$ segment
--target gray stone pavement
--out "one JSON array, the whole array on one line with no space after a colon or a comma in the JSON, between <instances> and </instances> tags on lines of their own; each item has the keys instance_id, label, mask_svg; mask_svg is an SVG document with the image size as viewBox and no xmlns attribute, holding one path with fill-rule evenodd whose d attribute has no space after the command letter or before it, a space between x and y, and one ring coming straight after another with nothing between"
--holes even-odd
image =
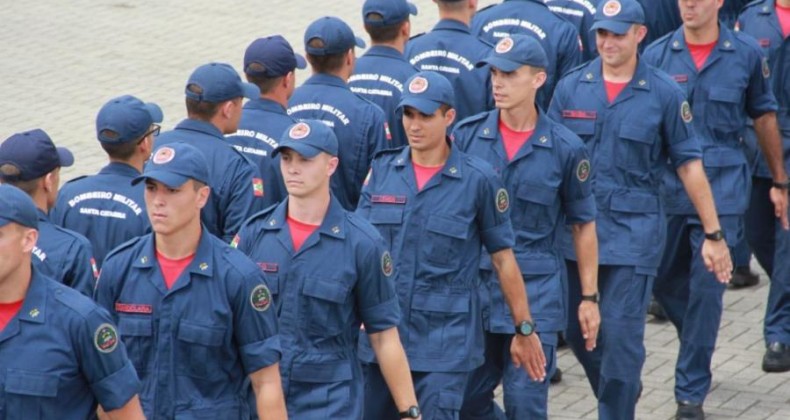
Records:
<instances>
[{"instance_id":1,"label":"gray stone pavement","mask_svg":"<svg viewBox=\"0 0 790 420\"><path fill-rule=\"evenodd\" d=\"M70 147L76 153L77 165L63 172L63 180L94 172L104 164L105 158L95 139L93 125L97 109L109 98L128 93L160 104L165 112L164 128L168 129L184 117L183 86L190 72L198 65L211 61L225 61L240 69L244 48L253 38L280 32L301 52L303 30L313 19L327 14L342 17L363 37L360 15L362 0L309 1L239 0L214 1L206 0L32 0L22 1L0 0L0 42L2 53L0 68L0 138L4 139L14 132L40 127L49 132L57 144ZM725 296L726 307L714 361L714 385L705 407L710 419L790 419L790 373L765 375L760 369L763 346L761 329L768 284L764 276L758 287L740 291L728 291ZM668 419L674 414L673 369L678 345L672 325L648 322L646 343L648 355L643 375L645 390L637 411L639 419ZM571 353L560 351L559 362L565 374L563 383L551 388L550 412L552 419L596 418L595 402L582 371ZM430 0L415 0L421 13L412 20L413 33L429 30L438 15ZM304 71L297 76L303 81L309 74ZM481 7L495 1L482 0Z\"/></svg>"}]
</instances>

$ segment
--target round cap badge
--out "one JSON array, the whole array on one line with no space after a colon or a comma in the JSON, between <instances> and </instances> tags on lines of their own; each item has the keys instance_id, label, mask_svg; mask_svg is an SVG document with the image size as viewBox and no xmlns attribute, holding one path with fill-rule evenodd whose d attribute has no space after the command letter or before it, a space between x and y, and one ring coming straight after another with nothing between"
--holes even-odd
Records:
<instances>
[{"instance_id":1,"label":"round cap badge","mask_svg":"<svg viewBox=\"0 0 790 420\"><path fill-rule=\"evenodd\" d=\"M428 87L428 82L426 78L420 77L415 77L409 85L409 92L413 94L420 94L426 91Z\"/></svg>"},{"instance_id":2,"label":"round cap badge","mask_svg":"<svg viewBox=\"0 0 790 420\"><path fill-rule=\"evenodd\" d=\"M97 350L103 353L111 353L117 348L118 342L118 334L114 327L108 323L102 323L97 329L94 335L94 344Z\"/></svg>"},{"instance_id":3,"label":"round cap badge","mask_svg":"<svg viewBox=\"0 0 790 420\"><path fill-rule=\"evenodd\" d=\"M308 136L311 130L309 125L303 122L300 122L292 127L289 132L289 137L296 140L302 139Z\"/></svg>"},{"instance_id":4,"label":"round cap badge","mask_svg":"<svg viewBox=\"0 0 790 420\"><path fill-rule=\"evenodd\" d=\"M250 297L250 301L253 308L257 311L263 312L267 310L270 306L272 301L270 292L267 286L263 284L259 284L252 291Z\"/></svg>"},{"instance_id":5,"label":"round cap badge","mask_svg":"<svg viewBox=\"0 0 790 420\"><path fill-rule=\"evenodd\" d=\"M175 150L169 147L160 147L156 152L152 160L154 164L165 164L173 160L175 154Z\"/></svg>"},{"instance_id":6,"label":"round cap badge","mask_svg":"<svg viewBox=\"0 0 790 420\"><path fill-rule=\"evenodd\" d=\"M514 43L514 42L512 38L508 37L501 39L497 44L495 48L495 52L499 54L503 54L508 52L513 49Z\"/></svg>"},{"instance_id":7,"label":"round cap badge","mask_svg":"<svg viewBox=\"0 0 790 420\"><path fill-rule=\"evenodd\" d=\"M618 15L621 10L621 5L619 1L615 0L609 0L603 7L603 14L608 17L612 17Z\"/></svg>"}]
</instances>

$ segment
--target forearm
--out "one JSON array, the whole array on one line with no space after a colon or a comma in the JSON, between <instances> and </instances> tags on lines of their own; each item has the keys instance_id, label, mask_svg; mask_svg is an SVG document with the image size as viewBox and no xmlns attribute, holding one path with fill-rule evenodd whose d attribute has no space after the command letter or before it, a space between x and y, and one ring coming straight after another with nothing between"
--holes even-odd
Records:
<instances>
[{"instance_id":1,"label":"forearm","mask_svg":"<svg viewBox=\"0 0 790 420\"><path fill-rule=\"evenodd\" d=\"M376 356L383 376L399 412L406 411L409 407L418 405L407 358L399 337L397 328L393 327L387 330L369 335L371 346Z\"/></svg>"},{"instance_id":2,"label":"forearm","mask_svg":"<svg viewBox=\"0 0 790 420\"><path fill-rule=\"evenodd\" d=\"M784 166L782 144L781 137L779 133L777 121L775 113L771 112L763 115L754 120L754 127L761 150L774 180L779 181L783 181L787 179L787 175Z\"/></svg>"},{"instance_id":3,"label":"forearm","mask_svg":"<svg viewBox=\"0 0 790 420\"><path fill-rule=\"evenodd\" d=\"M582 224L576 224L572 226L572 232L574 243L574 247L577 258L581 288L582 295L592 295L598 292L597 280L598 268L598 246L595 221Z\"/></svg>"},{"instance_id":4,"label":"forearm","mask_svg":"<svg viewBox=\"0 0 790 420\"><path fill-rule=\"evenodd\" d=\"M682 182L687 193L698 214L704 229L708 233L720 230L720 226L712 192L701 160L693 160L685 164L677 169L677 173Z\"/></svg>"},{"instance_id":5,"label":"forearm","mask_svg":"<svg viewBox=\"0 0 790 420\"><path fill-rule=\"evenodd\" d=\"M287 414L279 371L279 364L274 364L250 374L250 378L256 400L256 406L258 417L262 420L282 420L287 419Z\"/></svg>"},{"instance_id":6,"label":"forearm","mask_svg":"<svg viewBox=\"0 0 790 420\"><path fill-rule=\"evenodd\" d=\"M512 249L508 248L491 254L492 262L498 277L504 298L511 312L513 319L515 325L523 321L532 319L529 308L528 298L523 278L513 253Z\"/></svg>"},{"instance_id":7,"label":"forearm","mask_svg":"<svg viewBox=\"0 0 790 420\"><path fill-rule=\"evenodd\" d=\"M99 417L104 419L104 418L112 420L143 420L145 419L138 396L136 395L122 407L111 411L103 412L99 407Z\"/></svg>"}]
</instances>

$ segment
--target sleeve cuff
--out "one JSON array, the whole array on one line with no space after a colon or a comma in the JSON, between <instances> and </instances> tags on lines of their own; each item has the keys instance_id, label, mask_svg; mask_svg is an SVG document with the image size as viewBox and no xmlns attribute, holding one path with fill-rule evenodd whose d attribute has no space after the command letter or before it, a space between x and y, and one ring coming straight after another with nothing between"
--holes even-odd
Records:
<instances>
[{"instance_id":1,"label":"sleeve cuff","mask_svg":"<svg viewBox=\"0 0 790 420\"><path fill-rule=\"evenodd\" d=\"M481 232L481 237L486 250L489 254L493 254L501 250L514 247L515 241L513 230L510 223L507 222Z\"/></svg>"},{"instance_id":2,"label":"sleeve cuff","mask_svg":"<svg viewBox=\"0 0 790 420\"><path fill-rule=\"evenodd\" d=\"M132 399L135 395L139 393L141 386L136 372L130 361L127 360L126 364L119 370L96 383L91 384L91 389L100 404L105 411L110 411L118 409L122 407Z\"/></svg>"},{"instance_id":3,"label":"sleeve cuff","mask_svg":"<svg viewBox=\"0 0 790 420\"><path fill-rule=\"evenodd\" d=\"M377 333L399 325L401 318L401 312L397 296L393 296L390 300L380 303L377 305L361 309L362 319L367 333Z\"/></svg>"},{"instance_id":4,"label":"sleeve cuff","mask_svg":"<svg viewBox=\"0 0 790 420\"><path fill-rule=\"evenodd\" d=\"M245 374L250 374L259 370L277 363L281 360L282 354L279 335L275 335L262 341L254 342L244 345L239 348L240 357L245 370Z\"/></svg>"},{"instance_id":5,"label":"sleeve cuff","mask_svg":"<svg viewBox=\"0 0 790 420\"><path fill-rule=\"evenodd\" d=\"M566 211L566 224L570 225L591 222L595 220L596 214L596 204L594 195L591 195L582 199L568 202L565 203Z\"/></svg>"}]
</instances>

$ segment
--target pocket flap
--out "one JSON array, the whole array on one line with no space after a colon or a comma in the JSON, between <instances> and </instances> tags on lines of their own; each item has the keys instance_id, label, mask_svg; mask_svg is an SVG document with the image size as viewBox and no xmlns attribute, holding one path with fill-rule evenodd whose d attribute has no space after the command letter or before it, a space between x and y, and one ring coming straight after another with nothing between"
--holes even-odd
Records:
<instances>
[{"instance_id":1,"label":"pocket flap","mask_svg":"<svg viewBox=\"0 0 790 420\"><path fill-rule=\"evenodd\" d=\"M428 220L426 229L431 232L435 233L460 239L467 239L468 223L463 223L463 222L450 219L449 218L436 215L431 215Z\"/></svg>"},{"instance_id":2,"label":"pocket flap","mask_svg":"<svg viewBox=\"0 0 790 420\"><path fill-rule=\"evenodd\" d=\"M721 87L715 87L710 89L709 97L711 100L730 103L739 103L741 100L742 91L737 89Z\"/></svg>"},{"instance_id":3,"label":"pocket flap","mask_svg":"<svg viewBox=\"0 0 790 420\"><path fill-rule=\"evenodd\" d=\"M719 167L740 166L746 164L745 156L741 151L730 149L709 149L704 151L703 156L703 163L705 167Z\"/></svg>"},{"instance_id":4,"label":"pocket flap","mask_svg":"<svg viewBox=\"0 0 790 420\"><path fill-rule=\"evenodd\" d=\"M372 224L401 224L403 217L403 205L395 204L373 204L368 219Z\"/></svg>"},{"instance_id":5,"label":"pocket flap","mask_svg":"<svg viewBox=\"0 0 790 420\"><path fill-rule=\"evenodd\" d=\"M265 278L265 282L267 286L272 294L279 294L280 279L280 275L266 275Z\"/></svg>"},{"instance_id":6,"label":"pocket flap","mask_svg":"<svg viewBox=\"0 0 790 420\"><path fill-rule=\"evenodd\" d=\"M554 188L536 184L528 183L522 183L519 187L516 194L518 198L530 202L548 206L554 204L558 197L558 188Z\"/></svg>"},{"instance_id":7,"label":"pocket flap","mask_svg":"<svg viewBox=\"0 0 790 420\"><path fill-rule=\"evenodd\" d=\"M644 194L624 194L622 195L613 195L611 198L610 209L616 211L630 213L657 213L659 209L659 201L658 197Z\"/></svg>"},{"instance_id":8,"label":"pocket flap","mask_svg":"<svg viewBox=\"0 0 790 420\"><path fill-rule=\"evenodd\" d=\"M179 327L177 336L179 340L186 342L207 346L220 346L224 339L226 328L200 325L186 321L181 321Z\"/></svg>"},{"instance_id":9,"label":"pocket flap","mask_svg":"<svg viewBox=\"0 0 790 420\"><path fill-rule=\"evenodd\" d=\"M310 363L294 361L290 374L290 379L297 382L318 383L331 383L335 382L348 381L353 378L352 369L349 361L345 360L335 360L337 361L315 362Z\"/></svg>"},{"instance_id":10,"label":"pocket flap","mask_svg":"<svg viewBox=\"0 0 790 420\"><path fill-rule=\"evenodd\" d=\"M584 135L591 135L595 134L595 120L563 118L564 125L569 129L579 136Z\"/></svg>"},{"instance_id":11,"label":"pocket flap","mask_svg":"<svg viewBox=\"0 0 790 420\"><path fill-rule=\"evenodd\" d=\"M27 371L15 369L8 369L6 375L5 387L4 388L6 393L39 397L56 397L58 392L59 380L60 379L58 375Z\"/></svg>"},{"instance_id":12,"label":"pocket flap","mask_svg":"<svg viewBox=\"0 0 790 420\"><path fill-rule=\"evenodd\" d=\"M140 336L147 337L153 334L152 320L150 316L120 316L119 319L118 326L119 332L121 336Z\"/></svg>"},{"instance_id":13,"label":"pocket flap","mask_svg":"<svg viewBox=\"0 0 790 420\"><path fill-rule=\"evenodd\" d=\"M634 141L646 144L650 144L653 143L654 135L651 131L643 127L630 124L622 124L620 127L619 137L626 140Z\"/></svg>"},{"instance_id":14,"label":"pocket flap","mask_svg":"<svg viewBox=\"0 0 790 420\"><path fill-rule=\"evenodd\" d=\"M412 300L411 308L418 310L445 313L468 313L470 304L469 299L469 295L447 295L435 293L424 293L414 292Z\"/></svg>"},{"instance_id":15,"label":"pocket flap","mask_svg":"<svg viewBox=\"0 0 790 420\"><path fill-rule=\"evenodd\" d=\"M330 279L315 277L309 277L304 281L303 292L304 295L319 299L325 300L337 303L344 303L348 297L348 287L340 281L342 279Z\"/></svg>"}]
</instances>

